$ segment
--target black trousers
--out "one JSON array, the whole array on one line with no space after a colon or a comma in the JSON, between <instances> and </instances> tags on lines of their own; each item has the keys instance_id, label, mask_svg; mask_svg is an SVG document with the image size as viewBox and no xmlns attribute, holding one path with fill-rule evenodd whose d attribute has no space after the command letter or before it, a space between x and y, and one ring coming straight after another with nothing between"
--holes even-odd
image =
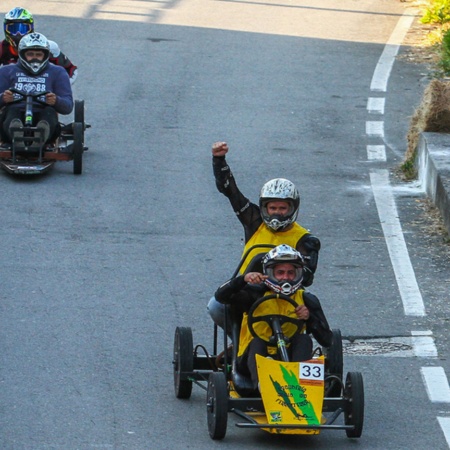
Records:
<instances>
[{"instance_id":1,"label":"black trousers","mask_svg":"<svg viewBox=\"0 0 450 450\"><path fill-rule=\"evenodd\" d=\"M239 372L251 376L255 390L258 385L258 380L256 362L256 354L263 356L269 356L267 345L262 339L254 338L249 345L244 354L237 359L237 368ZM309 360L312 356L312 338L307 334L297 334L291 339L291 343L288 349L288 353L290 360L296 362Z\"/></svg>"},{"instance_id":2,"label":"black trousers","mask_svg":"<svg viewBox=\"0 0 450 450\"><path fill-rule=\"evenodd\" d=\"M12 137L9 132L9 127L12 120L17 118L24 122L24 109L16 107L6 106L0 113L0 123L2 123L0 130L1 137L3 142L12 142ZM48 141L51 141L55 139L59 133L59 128L58 115L55 109L51 106L47 106L42 109L36 110L33 114L33 127L41 120L44 120L48 122L50 127L50 137Z\"/></svg>"}]
</instances>

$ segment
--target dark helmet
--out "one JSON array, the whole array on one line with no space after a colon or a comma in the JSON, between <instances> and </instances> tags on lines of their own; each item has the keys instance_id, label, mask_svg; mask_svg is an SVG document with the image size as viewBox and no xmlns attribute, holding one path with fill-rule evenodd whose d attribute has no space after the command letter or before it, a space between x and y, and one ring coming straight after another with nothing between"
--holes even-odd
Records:
<instances>
[{"instance_id":1,"label":"dark helmet","mask_svg":"<svg viewBox=\"0 0 450 450\"><path fill-rule=\"evenodd\" d=\"M27 70L36 75L43 71L47 66L49 62L49 58L50 52L49 47L49 43L47 39L43 34L39 33L31 33L22 38L19 44L19 60L21 65ZM36 59L29 61L25 58L25 53L30 50L39 50L44 52L44 59L40 61Z\"/></svg>"},{"instance_id":2,"label":"dark helmet","mask_svg":"<svg viewBox=\"0 0 450 450\"><path fill-rule=\"evenodd\" d=\"M33 17L30 12L25 9L20 7L16 7L11 10L7 13L4 18L4 32L7 42L15 48L17 48L20 41L22 37L33 32L34 30L34 22Z\"/></svg>"},{"instance_id":3,"label":"dark helmet","mask_svg":"<svg viewBox=\"0 0 450 450\"><path fill-rule=\"evenodd\" d=\"M300 204L300 197L297 189L291 181L281 178L277 178L271 180L264 184L261 190L260 195L259 203L261 215L264 222L267 226L275 231L281 231L293 223L294 223L297 217ZM277 214L273 215L269 215L267 208L267 204L274 201L284 201L288 203L290 208L288 214L284 215Z\"/></svg>"},{"instance_id":4,"label":"dark helmet","mask_svg":"<svg viewBox=\"0 0 450 450\"><path fill-rule=\"evenodd\" d=\"M271 290L277 293L281 293L286 295L290 295L294 293L302 286L303 276L303 267L306 265L302 255L297 250L287 245L283 244L274 248L264 256L262 263L263 263L263 273L269 277L265 281L265 283ZM286 280L278 281L274 275L274 269L277 265L287 263L291 264L295 267L296 273L295 278L290 281Z\"/></svg>"}]
</instances>

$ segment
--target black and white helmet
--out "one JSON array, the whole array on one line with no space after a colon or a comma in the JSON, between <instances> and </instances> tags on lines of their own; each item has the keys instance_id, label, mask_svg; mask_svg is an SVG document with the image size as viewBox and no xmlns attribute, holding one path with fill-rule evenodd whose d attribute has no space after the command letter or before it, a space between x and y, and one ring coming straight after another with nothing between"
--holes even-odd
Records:
<instances>
[{"instance_id":1,"label":"black and white helmet","mask_svg":"<svg viewBox=\"0 0 450 450\"><path fill-rule=\"evenodd\" d=\"M265 283L271 290L277 293L281 293L286 295L290 295L294 293L302 286L303 276L303 267L306 265L302 255L297 250L287 245L283 244L274 248L264 256L262 261L263 265L263 273L269 277L265 281ZM294 279L289 281L285 280L279 281L274 277L274 269L277 265L287 263L292 264L295 268L296 273Z\"/></svg>"},{"instance_id":2,"label":"black and white helmet","mask_svg":"<svg viewBox=\"0 0 450 450\"><path fill-rule=\"evenodd\" d=\"M275 231L281 231L296 221L300 204L300 198L298 190L292 182L283 178L277 178L269 181L263 185L260 194L259 205L263 221L267 226ZM273 215L269 215L267 208L267 204L274 201L286 201L289 205L289 210L288 214L284 215L277 214Z\"/></svg>"},{"instance_id":3,"label":"black and white helmet","mask_svg":"<svg viewBox=\"0 0 450 450\"><path fill-rule=\"evenodd\" d=\"M27 70L36 75L42 72L47 66L49 62L50 47L47 38L43 34L34 32L26 35L20 40L18 49L19 55L19 60L21 65ZM44 59L40 61L36 59L29 61L25 58L25 53L30 50L39 50L44 52Z\"/></svg>"}]
</instances>

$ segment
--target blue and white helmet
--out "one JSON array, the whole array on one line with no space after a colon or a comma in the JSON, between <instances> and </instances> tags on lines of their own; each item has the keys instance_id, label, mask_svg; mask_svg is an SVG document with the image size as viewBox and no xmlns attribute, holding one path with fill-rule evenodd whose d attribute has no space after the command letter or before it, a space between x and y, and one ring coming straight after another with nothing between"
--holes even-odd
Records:
<instances>
[{"instance_id":1,"label":"blue and white helmet","mask_svg":"<svg viewBox=\"0 0 450 450\"><path fill-rule=\"evenodd\" d=\"M35 33L28 34L20 40L18 49L19 51L19 60L21 65L27 70L36 75L43 71L47 66L49 62L50 49L48 40L43 34L35 32ZM42 61L35 59L28 61L25 57L25 53L30 50L39 50L44 52L44 58Z\"/></svg>"},{"instance_id":2,"label":"blue and white helmet","mask_svg":"<svg viewBox=\"0 0 450 450\"><path fill-rule=\"evenodd\" d=\"M267 226L275 231L281 231L285 229L297 219L300 203L300 198L298 190L292 182L283 178L276 178L265 183L261 189L259 203L261 215L264 222ZM277 214L273 215L269 215L267 208L267 204L275 201L285 201L289 206L288 214L284 215Z\"/></svg>"},{"instance_id":3,"label":"blue and white helmet","mask_svg":"<svg viewBox=\"0 0 450 450\"><path fill-rule=\"evenodd\" d=\"M269 277L265 281L265 283L271 290L277 293L281 293L286 295L290 295L294 293L302 286L303 276L303 268L305 265L304 257L295 249L285 244L281 244L273 249L265 255L262 261L263 267L263 273ZM289 281L285 280L279 281L274 277L274 269L277 265L287 263L292 264L295 268L295 276L293 280Z\"/></svg>"}]
</instances>

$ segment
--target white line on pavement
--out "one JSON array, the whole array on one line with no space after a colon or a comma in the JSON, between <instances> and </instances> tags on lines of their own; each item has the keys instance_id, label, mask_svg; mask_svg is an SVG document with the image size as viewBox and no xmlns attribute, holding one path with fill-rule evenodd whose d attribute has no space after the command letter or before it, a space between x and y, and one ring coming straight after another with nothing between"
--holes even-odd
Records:
<instances>
[{"instance_id":1,"label":"white line on pavement","mask_svg":"<svg viewBox=\"0 0 450 450\"><path fill-rule=\"evenodd\" d=\"M377 91L386 92L388 82L395 59L401 44L415 17L415 10L411 9L405 12L398 22L385 47L375 69L370 87L371 91Z\"/></svg>"},{"instance_id":2,"label":"white line on pavement","mask_svg":"<svg viewBox=\"0 0 450 450\"><path fill-rule=\"evenodd\" d=\"M411 331L414 353L416 357L429 358L437 358L438 354L431 331Z\"/></svg>"},{"instance_id":3,"label":"white line on pavement","mask_svg":"<svg viewBox=\"0 0 450 450\"><path fill-rule=\"evenodd\" d=\"M380 220L400 293L404 309L406 315L415 316L422 316L426 315L423 301L409 256L398 214L395 202L390 185L388 171L386 170L373 170L370 174L372 188Z\"/></svg>"},{"instance_id":4,"label":"white line on pavement","mask_svg":"<svg viewBox=\"0 0 450 450\"><path fill-rule=\"evenodd\" d=\"M383 145L367 145L367 157L369 161L386 161L386 155L385 146Z\"/></svg>"},{"instance_id":5,"label":"white line on pavement","mask_svg":"<svg viewBox=\"0 0 450 450\"><path fill-rule=\"evenodd\" d=\"M450 390L447 378L444 369L441 367L422 367L421 370L422 375L427 391L430 401L435 403L440 402L446 403L450 403Z\"/></svg>"},{"instance_id":6,"label":"white line on pavement","mask_svg":"<svg viewBox=\"0 0 450 450\"><path fill-rule=\"evenodd\" d=\"M379 97L369 97L368 99L367 110L369 113L378 114L384 114L385 100L385 98Z\"/></svg>"},{"instance_id":7,"label":"white line on pavement","mask_svg":"<svg viewBox=\"0 0 450 450\"><path fill-rule=\"evenodd\" d=\"M437 417L439 423L442 429L448 445L449 445L450 448L450 418L448 417Z\"/></svg>"},{"instance_id":8,"label":"white line on pavement","mask_svg":"<svg viewBox=\"0 0 450 450\"><path fill-rule=\"evenodd\" d=\"M384 122L382 121L367 121L366 124L366 134L370 137L384 137Z\"/></svg>"}]
</instances>

